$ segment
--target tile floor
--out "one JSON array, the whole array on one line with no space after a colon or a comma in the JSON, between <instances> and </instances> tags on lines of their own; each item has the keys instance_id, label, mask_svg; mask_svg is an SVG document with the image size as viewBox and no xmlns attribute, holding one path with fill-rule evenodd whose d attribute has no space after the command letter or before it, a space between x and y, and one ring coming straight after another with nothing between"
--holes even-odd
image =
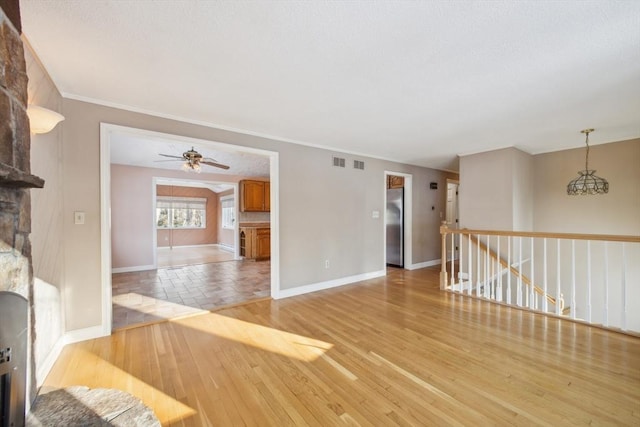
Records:
<instances>
[{"instance_id":1,"label":"tile floor","mask_svg":"<svg viewBox=\"0 0 640 427\"><path fill-rule=\"evenodd\" d=\"M223 249L216 245L199 245L201 246L183 247L175 247L171 249L167 247L157 248L157 264L158 268L200 264L225 261L229 261L234 259L234 252Z\"/></svg>"},{"instance_id":2,"label":"tile floor","mask_svg":"<svg viewBox=\"0 0 640 427\"><path fill-rule=\"evenodd\" d=\"M112 274L112 290L113 310L112 329L117 329L160 321L166 319L187 316L250 300L270 296L270 261L246 261L229 261L179 267L159 268L155 270Z\"/></svg>"}]
</instances>

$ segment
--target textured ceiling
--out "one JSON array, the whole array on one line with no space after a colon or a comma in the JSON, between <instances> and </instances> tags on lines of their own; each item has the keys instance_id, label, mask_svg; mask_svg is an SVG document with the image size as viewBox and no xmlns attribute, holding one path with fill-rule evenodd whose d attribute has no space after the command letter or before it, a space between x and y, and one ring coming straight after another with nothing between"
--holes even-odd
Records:
<instances>
[{"instance_id":1,"label":"textured ceiling","mask_svg":"<svg viewBox=\"0 0 640 427\"><path fill-rule=\"evenodd\" d=\"M144 136L125 131L111 132L110 142L111 154L111 163L142 167L157 168L172 170L180 170L185 161L178 159L173 160L159 155L164 154L182 156L182 152L189 151L192 147L206 158L213 158L218 163L224 164L230 167L228 170L202 165L202 173L209 173L250 177L269 177L270 157L239 151L230 151L229 146L216 144L196 145L190 142L185 142L178 139L171 139L154 136ZM189 174L189 178L197 179L201 175ZM232 187L224 187L216 191L222 191Z\"/></svg>"},{"instance_id":2,"label":"textured ceiling","mask_svg":"<svg viewBox=\"0 0 640 427\"><path fill-rule=\"evenodd\" d=\"M442 169L456 169L455 155L513 146L533 154L583 146L582 128L596 127L589 140L595 144L640 137L640 1L384 1L312 2L276 1L246 2L224 1L21 1L24 33L64 96L87 100L280 139Z\"/></svg>"}]
</instances>

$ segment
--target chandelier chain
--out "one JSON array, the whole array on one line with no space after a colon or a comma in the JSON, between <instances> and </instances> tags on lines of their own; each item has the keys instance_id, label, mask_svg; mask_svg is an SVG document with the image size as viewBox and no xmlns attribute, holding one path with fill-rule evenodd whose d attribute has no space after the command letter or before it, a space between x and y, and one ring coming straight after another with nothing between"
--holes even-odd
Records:
<instances>
[{"instance_id":1,"label":"chandelier chain","mask_svg":"<svg viewBox=\"0 0 640 427\"><path fill-rule=\"evenodd\" d=\"M590 149L589 144L589 131L586 131L586 149L585 166L585 170L589 170L588 166L589 152Z\"/></svg>"}]
</instances>

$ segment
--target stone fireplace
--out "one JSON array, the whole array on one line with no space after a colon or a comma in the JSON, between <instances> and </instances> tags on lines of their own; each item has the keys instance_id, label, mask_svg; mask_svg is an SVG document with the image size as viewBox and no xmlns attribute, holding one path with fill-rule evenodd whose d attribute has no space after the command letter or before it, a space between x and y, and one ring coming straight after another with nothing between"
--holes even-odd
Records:
<instances>
[{"instance_id":1,"label":"stone fireplace","mask_svg":"<svg viewBox=\"0 0 640 427\"><path fill-rule=\"evenodd\" d=\"M19 0L2 0L0 12L0 289L3 299L8 299L10 308L0 306L0 337L7 342L0 342L1 359L5 361L0 366L8 367L8 372L2 371L2 391L0 397L10 401L1 402L5 425L21 425L24 421L25 402L31 402L35 395L35 372L32 354L35 339L33 309L33 285L30 235L31 228L30 188L43 188L44 181L30 173L30 139L29 124L26 112L27 104L27 77L20 22ZM26 354L20 354L19 348L22 344L15 338L15 331L5 331L14 319L26 319L26 324L16 326L17 331L27 328L25 333L17 333L25 340ZM12 424L6 420L17 420ZM18 379L26 377L26 382ZM24 301L23 305L16 301Z\"/></svg>"}]
</instances>

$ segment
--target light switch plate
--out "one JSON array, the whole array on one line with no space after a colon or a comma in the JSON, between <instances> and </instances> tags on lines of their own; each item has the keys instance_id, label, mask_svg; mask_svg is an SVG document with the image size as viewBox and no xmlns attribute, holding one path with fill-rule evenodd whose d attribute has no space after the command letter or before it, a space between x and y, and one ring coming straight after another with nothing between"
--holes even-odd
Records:
<instances>
[{"instance_id":1,"label":"light switch plate","mask_svg":"<svg viewBox=\"0 0 640 427\"><path fill-rule=\"evenodd\" d=\"M75 212L74 213L74 224L78 225L82 225L85 224L85 212L77 211Z\"/></svg>"}]
</instances>

